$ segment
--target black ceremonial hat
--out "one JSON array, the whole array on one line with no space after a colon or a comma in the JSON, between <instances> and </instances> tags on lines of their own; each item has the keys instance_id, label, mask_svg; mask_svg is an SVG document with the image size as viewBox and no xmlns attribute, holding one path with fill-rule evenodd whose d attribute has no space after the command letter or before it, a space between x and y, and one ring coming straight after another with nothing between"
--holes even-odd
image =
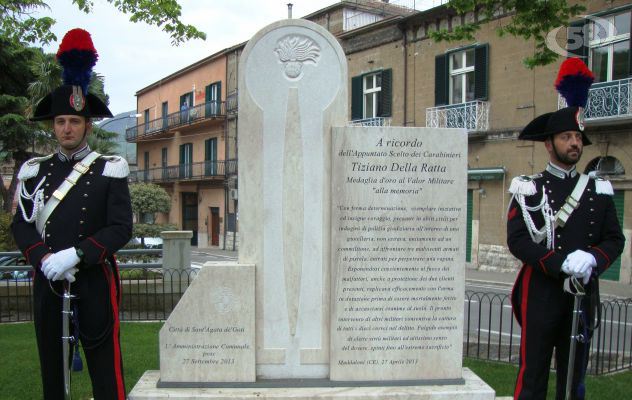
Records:
<instances>
[{"instance_id":1,"label":"black ceremonial hat","mask_svg":"<svg viewBox=\"0 0 632 400\"><path fill-rule=\"evenodd\" d=\"M584 146L592 144L584 132L584 110L586 106L589 94L589 89L594 79L594 75L587 67L584 62L577 58L569 58L562 63L555 84L556 89L565 100L568 106L557 111L544 114L537 117L532 121L520 132L519 139L525 140L542 141L555 134L567 131L581 132Z\"/></svg>"},{"instance_id":2,"label":"black ceremonial hat","mask_svg":"<svg viewBox=\"0 0 632 400\"><path fill-rule=\"evenodd\" d=\"M518 138L523 140L544 141L549 137L561 132L570 131L582 132L582 141L584 146L592 144L584 132L583 113L583 108L579 107L566 107L557 111L544 114L537 117L528 124L521 132Z\"/></svg>"},{"instance_id":3,"label":"black ceremonial hat","mask_svg":"<svg viewBox=\"0 0 632 400\"><path fill-rule=\"evenodd\" d=\"M88 87L92 73L92 68L96 63L98 55L93 45L90 35L87 31L78 28L67 32L62 41L56 56L63 69L63 76L64 84L45 96L38 104L31 119L35 121L52 119L58 115L79 115L87 118L98 117L112 117L112 114L105 103L96 96L88 92Z\"/></svg>"},{"instance_id":4,"label":"black ceremonial hat","mask_svg":"<svg viewBox=\"0 0 632 400\"><path fill-rule=\"evenodd\" d=\"M88 118L112 117L113 115L103 101L100 100L97 96L90 93L84 96L80 87L71 85L62 85L44 97L37 105L31 120L35 121L52 119L56 116L61 115L76 115Z\"/></svg>"}]
</instances>

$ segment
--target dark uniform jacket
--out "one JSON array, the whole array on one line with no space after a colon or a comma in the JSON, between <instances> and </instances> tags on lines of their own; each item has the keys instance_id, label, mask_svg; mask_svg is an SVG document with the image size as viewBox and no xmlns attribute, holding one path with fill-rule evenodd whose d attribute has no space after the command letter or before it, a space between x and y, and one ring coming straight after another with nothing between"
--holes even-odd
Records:
<instances>
[{"instance_id":1,"label":"dark uniform jacket","mask_svg":"<svg viewBox=\"0 0 632 400\"><path fill-rule=\"evenodd\" d=\"M508 246L511 253L525 263L513 288L519 288L525 267L532 267L532 273L544 277L562 290L562 284L567 275L561 271L562 265L568 254L578 249L583 250L593 255L597 264L592 273L602 274L621 253L623 248L625 239L617 218L609 182L603 181L597 184L595 179L591 178L579 201L579 206L572 214L564 226L555 228L554 249L547 249L546 239L537 244L531 238L520 207L515 199L511 204L508 212L507 236ZM562 207L579 180L579 174L574 171L568 175L550 165L545 171L531 178L536 188L536 194L525 196L526 205L531 207L540 204L544 189L548 198L548 202L554 214ZM518 290L512 292L512 302L517 320L521 323ZM541 211L530 212L537 229L544 227L544 219ZM598 193L597 185L608 187L611 194ZM589 292L594 289L590 285L586 288Z\"/></svg>"},{"instance_id":2,"label":"dark uniform jacket","mask_svg":"<svg viewBox=\"0 0 632 400\"><path fill-rule=\"evenodd\" d=\"M126 161L118 156L97 158L55 209L47 222L43 238L37 231L34 223L28 223L24 219L21 207L17 209L12 225L12 229L17 245L34 268L40 269L42 257L47 253L53 253L71 247L79 247L85 255L79 268L102 263L130 241L132 230L132 213L127 178L128 169ZM89 149L71 160L60 153L28 161L32 172L36 163L40 165L36 175L24 180L26 191L30 194L44 177L43 189L46 202L70 173L74 164L89 153ZM33 205L31 201L21 199L27 216L30 216Z\"/></svg>"}]
</instances>

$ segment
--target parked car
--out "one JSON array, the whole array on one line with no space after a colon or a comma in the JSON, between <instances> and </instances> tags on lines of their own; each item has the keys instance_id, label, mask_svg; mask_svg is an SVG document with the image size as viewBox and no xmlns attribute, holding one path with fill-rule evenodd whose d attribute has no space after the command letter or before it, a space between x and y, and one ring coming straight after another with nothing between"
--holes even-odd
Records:
<instances>
[{"instance_id":1,"label":"parked car","mask_svg":"<svg viewBox=\"0 0 632 400\"><path fill-rule=\"evenodd\" d=\"M146 237L145 239L144 237L145 248L150 249L162 249L163 243L163 242L162 238L158 237ZM138 238L133 238L130 242L130 243L138 245L142 244L141 243L141 238L136 237Z\"/></svg>"},{"instance_id":2,"label":"parked car","mask_svg":"<svg viewBox=\"0 0 632 400\"><path fill-rule=\"evenodd\" d=\"M28 278L33 276L33 269L29 270L23 271L18 271L2 270L0 278L3 279L23 279ZM26 265L26 259L21 256L4 256L0 258L0 266L22 266Z\"/></svg>"}]
</instances>

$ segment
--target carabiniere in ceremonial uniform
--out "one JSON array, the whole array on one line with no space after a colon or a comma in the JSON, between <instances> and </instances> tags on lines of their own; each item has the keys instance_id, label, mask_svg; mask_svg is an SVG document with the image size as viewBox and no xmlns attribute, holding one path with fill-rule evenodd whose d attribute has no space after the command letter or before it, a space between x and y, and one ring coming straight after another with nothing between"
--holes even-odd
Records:
<instances>
[{"instance_id":1,"label":"carabiniere in ceremonial uniform","mask_svg":"<svg viewBox=\"0 0 632 400\"><path fill-rule=\"evenodd\" d=\"M45 399L69 399L69 380L62 369L64 354L62 334L62 297L72 281L71 292L74 304L71 323L83 347L93 387L94 399L125 399L125 391L119 337L118 309L120 293L118 270L113 254L130 241L132 230L132 214L127 179L129 171L127 162L119 156L103 156L93 151L87 145L68 155L62 151L27 161L19 171L19 205L11 227L17 244L29 263L34 267L34 318L44 395ZM79 116L86 119L112 116L106 105L79 85L67 83L53 91L38 104L33 120L47 120L62 116ZM58 56L65 51L94 51L88 32L77 29L68 33L62 42ZM73 45L79 44L78 48L66 49L69 37ZM42 257L50 253L45 262Z\"/></svg>"},{"instance_id":2,"label":"carabiniere in ceremonial uniform","mask_svg":"<svg viewBox=\"0 0 632 400\"><path fill-rule=\"evenodd\" d=\"M582 150L578 145L577 158L570 169L562 168L550 161L544 172L531 176L521 176L513 179L510 190L513 195L508 214L507 230L509 251L524 263L517 278L512 294L512 304L517 321L521 324L520 367L516 383L514 398L520 400L545 399L552 355L555 347L557 378L556 399L584 399L583 381L588 361L591 334L599 305L598 290L598 278L622 252L624 239L612 198L613 190L610 182L597 177L580 174L574 165L579 159ZM546 146L552 146L552 160L561 158L554 141L556 135L581 133L582 147L592 144L584 132L582 107L570 106L553 113L548 113L536 118L521 133L519 138L524 140L549 141ZM567 380L574 298L564 290L564 280L570 277L583 281L587 295L579 312L582 316L581 327L585 340L577 345L571 381L567 387ZM585 74L583 62L576 59L568 62ZM558 82L564 79L564 71L568 64L563 64Z\"/></svg>"}]
</instances>

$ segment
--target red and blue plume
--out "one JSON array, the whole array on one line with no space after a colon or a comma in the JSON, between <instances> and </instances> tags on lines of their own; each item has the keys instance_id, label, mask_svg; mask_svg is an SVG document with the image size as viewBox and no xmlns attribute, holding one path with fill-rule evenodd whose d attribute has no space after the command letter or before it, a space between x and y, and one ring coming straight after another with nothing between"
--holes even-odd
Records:
<instances>
[{"instance_id":1,"label":"red and blue plume","mask_svg":"<svg viewBox=\"0 0 632 400\"><path fill-rule=\"evenodd\" d=\"M77 28L67 32L62 40L56 56L58 61L63 68L63 78L64 84L79 86L82 88L84 95L87 95L88 87L92 73L92 69L96 63L98 56L96 49L95 49L90 35L87 31Z\"/></svg>"},{"instance_id":2,"label":"red and blue plume","mask_svg":"<svg viewBox=\"0 0 632 400\"><path fill-rule=\"evenodd\" d=\"M561 65L555 84L556 89L565 100L568 106L585 107L587 103L589 89L594 80L594 75L582 60L578 58L568 58Z\"/></svg>"}]
</instances>

